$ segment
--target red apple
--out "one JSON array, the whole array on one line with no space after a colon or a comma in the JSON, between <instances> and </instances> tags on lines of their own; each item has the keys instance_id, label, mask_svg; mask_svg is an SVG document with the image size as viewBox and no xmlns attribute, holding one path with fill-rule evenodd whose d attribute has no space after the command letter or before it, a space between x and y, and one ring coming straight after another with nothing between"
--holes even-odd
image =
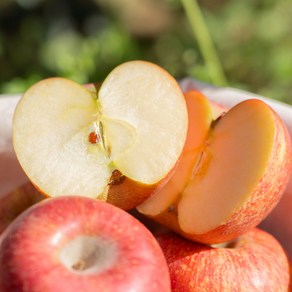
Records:
<instances>
[{"instance_id":1,"label":"red apple","mask_svg":"<svg viewBox=\"0 0 292 292\"><path fill-rule=\"evenodd\" d=\"M229 109L235 105L245 100L253 98L257 98L265 102L275 110L287 126L291 138L292 136L292 105L287 104L251 93L233 88L220 88L201 83L192 79L186 78L180 84L183 90L187 91L195 89L200 91L207 96L209 100ZM281 199L266 219L262 223L260 227L266 230L275 236L281 243L290 256L292 258L292 229L290 225L292 221L292 170L290 173L290 181L284 194Z\"/></svg>"},{"instance_id":2,"label":"red apple","mask_svg":"<svg viewBox=\"0 0 292 292\"><path fill-rule=\"evenodd\" d=\"M120 65L112 71L97 89L91 85L82 86L73 81L62 78L51 78L40 81L25 92L16 108L13 121L13 144L18 159L27 176L40 191L50 197L56 197L62 195L80 195L106 201L127 210L131 209L143 201L165 182L175 166L181 154L186 138L188 123L187 109L183 94L174 78L159 66L144 61L131 61Z\"/></svg>"},{"instance_id":3,"label":"red apple","mask_svg":"<svg viewBox=\"0 0 292 292\"><path fill-rule=\"evenodd\" d=\"M28 209L11 224L2 235L2 241L0 247L0 292L7 292L17 291L42 292L60 291L64 292L80 291L85 292L108 291L116 292L135 291L170 291L170 280L167 265L161 249L152 234L137 220L126 212L110 204L89 198L75 196L48 199Z\"/></svg>"},{"instance_id":4,"label":"red apple","mask_svg":"<svg viewBox=\"0 0 292 292\"><path fill-rule=\"evenodd\" d=\"M2 233L5 228L20 214L29 207L45 198L36 190L36 188L29 182L0 197L0 215L1 213L0 222L0 233Z\"/></svg>"},{"instance_id":5,"label":"red apple","mask_svg":"<svg viewBox=\"0 0 292 292\"><path fill-rule=\"evenodd\" d=\"M264 102L254 99L244 101L235 106L208 127L208 118L210 109L205 102L199 101L197 94L190 92L185 98L195 98L192 103L187 102L189 112L198 110L206 114L196 115L190 114L193 120L190 125L196 125L200 131L190 127L187 137L187 141L175 172L167 183L141 204L137 208L141 213L152 218L176 231L187 238L204 243L211 244L229 241L250 230L260 223L278 203L287 185L291 171L292 163L291 141L287 129L279 116ZM192 149L188 151L189 145L198 145ZM203 128L205 135L199 135Z\"/></svg>"},{"instance_id":6,"label":"red apple","mask_svg":"<svg viewBox=\"0 0 292 292\"><path fill-rule=\"evenodd\" d=\"M167 260L169 267L173 292L206 291L257 291L274 292L287 291L289 284L289 269L288 260L283 249L276 239L271 235L259 229L253 229L225 247L213 247L189 241L173 233L164 234L157 236L158 240Z\"/></svg>"}]
</instances>

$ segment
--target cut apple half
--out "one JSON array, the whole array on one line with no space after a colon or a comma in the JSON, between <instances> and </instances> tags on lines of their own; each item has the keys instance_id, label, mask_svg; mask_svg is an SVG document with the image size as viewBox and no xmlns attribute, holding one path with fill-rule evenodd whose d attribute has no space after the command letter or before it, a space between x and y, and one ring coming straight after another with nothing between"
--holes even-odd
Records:
<instances>
[{"instance_id":1,"label":"cut apple half","mask_svg":"<svg viewBox=\"0 0 292 292\"><path fill-rule=\"evenodd\" d=\"M188 91L185 95L189 119L189 124L186 142L183 151L172 176L164 186L156 191L153 195L137 207L140 212L148 216L156 216L160 214L172 205L179 196L181 192L187 185L192 174L194 166L202 149L201 148L208 134L212 120L212 107L208 100L204 95L197 91Z\"/></svg>"},{"instance_id":2,"label":"cut apple half","mask_svg":"<svg viewBox=\"0 0 292 292\"><path fill-rule=\"evenodd\" d=\"M167 195L159 198L162 208L156 213L150 212L155 197L146 200L142 205L138 206L139 211L170 227L190 239L210 244L223 242L231 240L254 227L270 212L280 199L287 184L291 167L291 148L290 139L285 126L276 113L267 105L259 100L252 99L240 103L214 122L211 127L201 149L200 155L196 154L197 159L192 161L184 154L180 161L186 161L192 169L185 173L174 173L173 177L184 176L180 180L184 180L184 186L178 189L174 200L168 200ZM158 194L172 192L167 183Z\"/></svg>"},{"instance_id":3,"label":"cut apple half","mask_svg":"<svg viewBox=\"0 0 292 292\"><path fill-rule=\"evenodd\" d=\"M30 88L22 97L16 109L13 124L13 139L15 151L21 165L28 176L41 192L53 197L63 195L80 195L107 200L125 209L133 208L151 194L166 178L174 167L182 151L185 142L188 124L187 110L183 94L174 78L161 68L151 63L140 61L131 61L116 67L108 76L96 92L92 86L82 86L72 81L61 78L52 78L41 81Z\"/></svg>"}]
</instances>

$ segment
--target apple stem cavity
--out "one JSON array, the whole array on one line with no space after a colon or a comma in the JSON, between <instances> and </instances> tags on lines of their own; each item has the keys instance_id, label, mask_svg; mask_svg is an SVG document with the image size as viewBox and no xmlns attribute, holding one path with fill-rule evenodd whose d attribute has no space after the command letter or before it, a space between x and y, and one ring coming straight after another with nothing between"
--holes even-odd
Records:
<instances>
[{"instance_id":1,"label":"apple stem cavity","mask_svg":"<svg viewBox=\"0 0 292 292\"><path fill-rule=\"evenodd\" d=\"M59 258L62 264L68 269L75 272L80 273L98 273L108 269L113 266L116 260L117 253L117 249L115 244L103 238L98 237L94 236L86 236L82 235L75 238L68 242L61 250L59 254Z\"/></svg>"}]
</instances>

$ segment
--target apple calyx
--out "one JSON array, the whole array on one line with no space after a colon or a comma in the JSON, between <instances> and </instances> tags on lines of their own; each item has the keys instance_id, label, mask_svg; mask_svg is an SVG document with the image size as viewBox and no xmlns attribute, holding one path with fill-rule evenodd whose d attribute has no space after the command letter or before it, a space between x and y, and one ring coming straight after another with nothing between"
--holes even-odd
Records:
<instances>
[{"instance_id":1,"label":"apple calyx","mask_svg":"<svg viewBox=\"0 0 292 292\"><path fill-rule=\"evenodd\" d=\"M112 268L115 263L117 256L117 247L113 242L97 236L79 235L71 240L65 245L61 248L59 255L59 259L62 264L67 268L72 271L77 272L81 274L87 274L100 273L108 269Z\"/></svg>"}]
</instances>

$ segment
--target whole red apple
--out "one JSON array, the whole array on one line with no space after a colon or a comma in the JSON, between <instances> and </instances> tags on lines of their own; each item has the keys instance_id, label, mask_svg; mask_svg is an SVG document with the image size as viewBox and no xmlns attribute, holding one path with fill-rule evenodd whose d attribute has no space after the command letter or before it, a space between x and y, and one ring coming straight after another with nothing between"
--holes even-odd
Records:
<instances>
[{"instance_id":1,"label":"whole red apple","mask_svg":"<svg viewBox=\"0 0 292 292\"><path fill-rule=\"evenodd\" d=\"M283 249L276 239L269 234L259 229L253 229L225 247L212 247L187 240L178 236L173 233L167 233L157 236L158 240L168 262L169 266L173 292L206 291L269 291L274 292L287 291L289 284L289 267L288 260Z\"/></svg>"},{"instance_id":2,"label":"whole red apple","mask_svg":"<svg viewBox=\"0 0 292 292\"><path fill-rule=\"evenodd\" d=\"M11 224L2 235L0 250L0 292L16 292L26 291L33 292L80 291L84 292L109 291L119 292L132 291L170 291L170 278L165 258L157 242L151 233L136 219L124 211L107 203L84 197L73 196L48 199L28 209Z\"/></svg>"}]
</instances>

